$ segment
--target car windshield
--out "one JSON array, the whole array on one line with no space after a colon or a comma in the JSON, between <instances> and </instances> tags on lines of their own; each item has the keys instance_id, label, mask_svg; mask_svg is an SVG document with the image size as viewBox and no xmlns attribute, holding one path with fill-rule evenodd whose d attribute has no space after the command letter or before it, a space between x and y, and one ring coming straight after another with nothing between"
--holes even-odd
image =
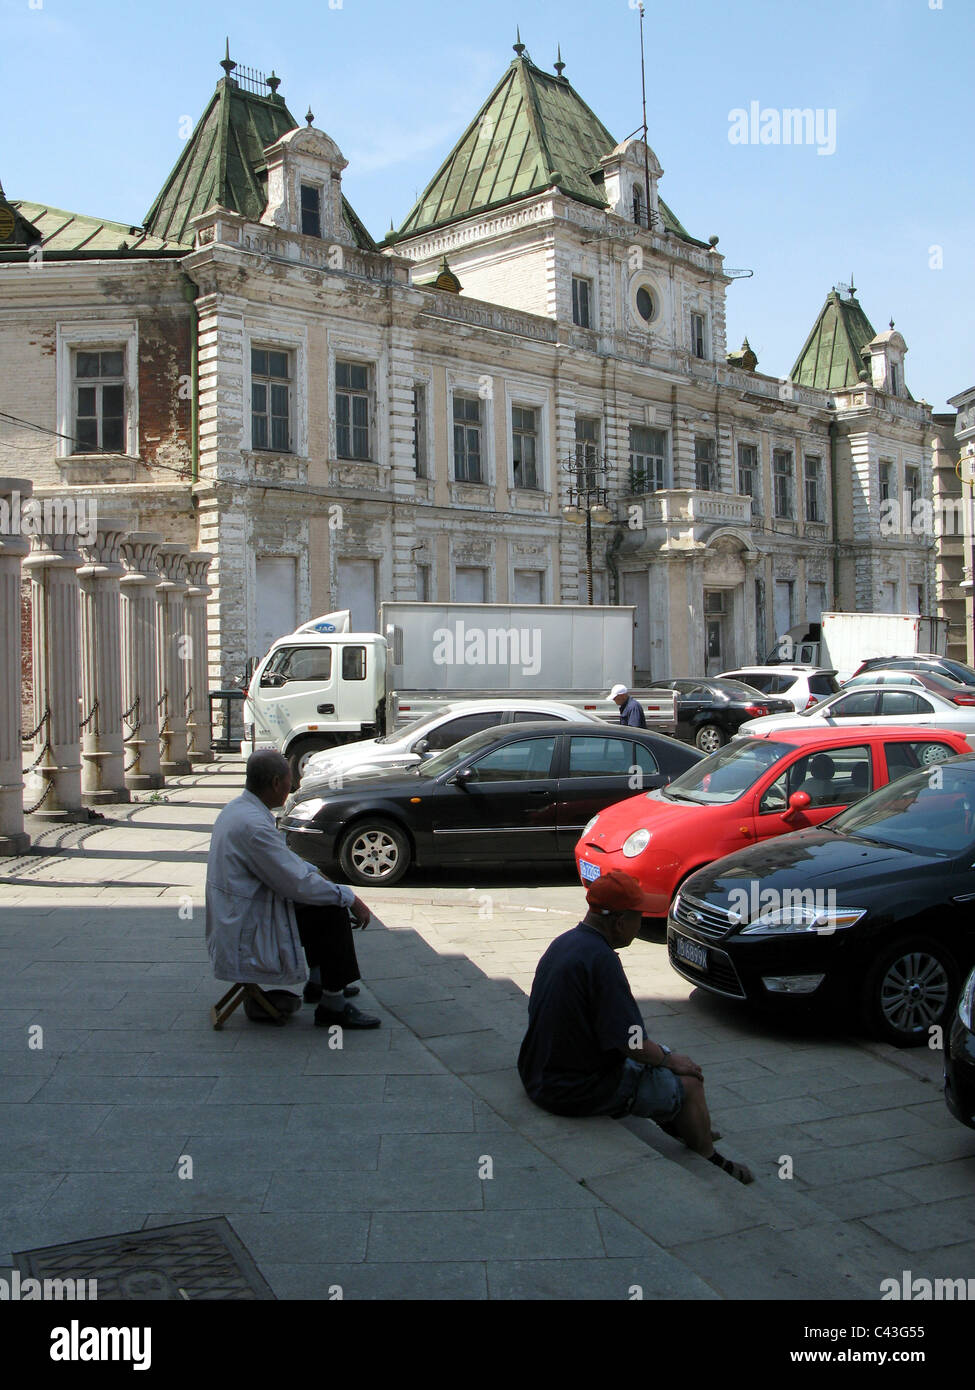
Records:
<instances>
[{"instance_id":1,"label":"car windshield","mask_svg":"<svg viewBox=\"0 0 975 1390\"><path fill-rule=\"evenodd\" d=\"M416 775L425 778L435 777L447 770L458 765L467 757L496 741L501 730L495 726L477 733L426 759L414 769Z\"/></svg>"},{"instance_id":2,"label":"car windshield","mask_svg":"<svg viewBox=\"0 0 975 1390\"><path fill-rule=\"evenodd\" d=\"M790 746L761 739L747 739L730 744L701 761L672 781L663 794L668 799L693 801L700 804L725 804L735 800L746 792L785 754L791 751Z\"/></svg>"},{"instance_id":3,"label":"car windshield","mask_svg":"<svg viewBox=\"0 0 975 1390\"><path fill-rule=\"evenodd\" d=\"M942 668L960 683L971 686L975 684L975 670L969 666L951 659L944 658L942 662ZM932 674L940 674L938 671Z\"/></svg>"},{"instance_id":4,"label":"car windshield","mask_svg":"<svg viewBox=\"0 0 975 1390\"><path fill-rule=\"evenodd\" d=\"M975 767L968 763L954 768L949 764L939 764L930 770L917 772L889 784L829 821L829 830L914 852L948 858L975 851Z\"/></svg>"},{"instance_id":5,"label":"car windshield","mask_svg":"<svg viewBox=\"0 0 975 1390\"><path fill-rule=\"evenodd\" d=\"M424 729L434 725L443 719L443 710L430 714L418 715L399 725L396 729L378 737L375 742L379 744L385 744L415 735Z\"/></svg>"}]
</instances>

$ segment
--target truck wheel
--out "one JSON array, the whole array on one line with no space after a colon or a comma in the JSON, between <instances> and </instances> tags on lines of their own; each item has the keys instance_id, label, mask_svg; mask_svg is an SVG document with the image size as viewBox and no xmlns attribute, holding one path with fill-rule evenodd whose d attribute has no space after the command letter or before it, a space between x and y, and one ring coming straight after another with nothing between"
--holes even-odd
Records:
<instances>
[{"instance_id":1,"label":"truck wheel","mask_svg":"<svg viewBox=\"0 0 975 1390\"><path fill-rule=\"evenodd\" d=\"M305 767L310 757L316 753L335 746L335 739L305 738L296 741L289 747L287 755L291 770L292 778L292 790L296 789L300 784Z\"/></svg>"},{"instance_id":2,"label":"truck wheel","mask_svg":"<svg viewBox=\"0 0 975 1390\"><path fill-rule=\"evenodd\" d=\"M727 737L718 726L711 724L706 724L697 731L694 742L697 748L709 755L721 748L727 741Z\"/></svg>"},{"instance_id":3,"label":"truck wheel","mask_svg":"<svg viewBox=\"0 0 975 1390\"><path fill-rule=\"evenodd\" d=\"M363 821L354 826L341 843L339 857L343 872L354 883L361 886L386 886L399 881L409 869L412 859L412 849L408 838L401 828L389 821L376 819Z\"/></svg>"},{"instance_id":4,"label":"truck wheel","mask_svg":"<svg viewBox=\"0 0 975 1390\"><path fill-rule=\"evenodd\" d=\"M960 976L956 961L941 943L929 937L918 936L904 939L884 951L872 966L865 981L861 1004L863 1021L873 1034L897 1046L917 1046L929 1042L930 1028L945 1025L959 990Z\"/></svg>"}]
</instances>

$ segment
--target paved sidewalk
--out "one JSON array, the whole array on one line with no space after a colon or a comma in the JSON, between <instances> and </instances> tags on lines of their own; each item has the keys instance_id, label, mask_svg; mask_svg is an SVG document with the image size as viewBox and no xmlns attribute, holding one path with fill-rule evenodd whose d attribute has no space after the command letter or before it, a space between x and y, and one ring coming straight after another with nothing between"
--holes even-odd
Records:
<instances>
[{"instance_id":1,"label":"paved sidewalk","mask_svg":"<svg viewBox=\"0 0 975 1390\"><path fill-rule=\"evenodd\" d=\"M425 875L365 896L385 923L357 937L365 1008L382 1014L380 1031L348 1035L335 1051L306 1008L282 1030L251 1025L239 1010L220 1033L209 1028L208 1008L224 989L210 974L203 937L202 895L209 828L218 810L242 785L242 761L228 757L169 785L160 799L111 809L105 823L33 831L43 852L0 864L0 1267L18 1250L225 1214L279 1298L325 1297L339 1284L345 1298L878 1298L880 1281L910 1268L915 1276L954 1278L975 1275L975 1136L949 1119L939 1092L940 1056L896 1051L820 1031L775 1027L699 994L670 970L662 944L639 941L622 957L651 1031L701 1061L726 1150L752 1163L759 1177L745 1190L647 1123L550 1117L527 1102L513 1065L525 1024L525 993L546 942L579 919L583 899L569 872Z\"/></svg>"}]
</instances>

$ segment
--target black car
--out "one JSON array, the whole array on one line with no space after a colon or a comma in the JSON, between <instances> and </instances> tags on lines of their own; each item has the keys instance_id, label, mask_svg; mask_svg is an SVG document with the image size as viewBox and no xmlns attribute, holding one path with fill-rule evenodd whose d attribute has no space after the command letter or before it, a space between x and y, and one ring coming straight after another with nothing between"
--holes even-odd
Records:
<instances>
[{"instance_id":1,"label":"black car","mask_svg":"<svg viewBox=\"0 0 975 1390\"><path fill-rule=\"evenodd\" d=\"M482 731L410 768L357 779L335 792L320 787L301 790L280 822L291 848L320 867L337 861L349 881L363 886L397 883L410 866L512 860L569 862L583 826L601 809L628 796L667 784L703 755L664 735L621 726L594 727L592 721L522 724Z\"/></svg>"},{"instance_id":2,"label":"black car","mask_svg":"<svg viewBox=\"0 0 975 1390\"><path fill-rule=\"evenodd\" d=\"M945 1099L951 1113L964 1124L975 1129L975 971L974 969L963 986L945 1054Z\"/></svg>"},{"instance_id":3,"label":"black car","mask_svg":"<svg viewBox=\"0 0 975 1390\"><path fill-rule=\"evenodd\" d=\"M730 855L691 876L682 887L667 922L670 964L685 978L713 992L734 998L792 1008L800 1001L856 1010L862 1025L896 1046L926 1043L935 1027L947 1029L964 974L975 961L975 757L970 753L888 784L816 829L796 832Z\"/></svg>"},{"instance_id":4,"label":"black car","mask_svg":"<svg viewBox=\"0 0 975 1390\"><path fill-rule=\"evenodd\" d=\"M975 687L975 669L965 664L952 659L934 654L920 654L908 657L870 658L862 662L853 675L880 669L887 671L902 670L914 671L953 681L969 687Z\"/></svg>"},{"instance_id":5,"label":"black car","mask_svg":"<svg viewBox=\"0 0 975 1390\"><path fill-rule=\"evenodd\" d=\"M743 722L766 715L796 712L790 700L766 695L754 688L736 680L721 678L676 678L653 682L655 687L671 689L677 693L676 732L678 738L693 743L705 753L715 752L735 735Z\"/></svg>"}]
</instances>

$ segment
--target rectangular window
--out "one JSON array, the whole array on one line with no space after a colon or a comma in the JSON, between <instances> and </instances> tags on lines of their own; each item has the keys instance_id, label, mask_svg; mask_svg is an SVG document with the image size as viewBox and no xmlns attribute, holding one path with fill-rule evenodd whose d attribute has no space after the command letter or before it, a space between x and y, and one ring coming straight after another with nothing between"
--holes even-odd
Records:
<instances>
[{"instance_id":1,"label":"rectangular window","mask_svg":"<svg viewBox=\"0 0 975 1390\"><path fill-rule=\"evenodd\" d=\"M368 364L336 360L336 451L339 458L369 460L371 456L370 437L371 396Z\"/></svg>"},{"instance_id":2,"label":"rectangular window","mask_svg":"<svg viewBox=\"0 0 975 1390\"><path fill-rule=\"evenodd\" d=\"M105 451L123 453L125 448L125 352L121 347L97 350L77 350L74 354L74 453Z\"/></svg>"},{"instance_id":3,"label":"rectangular window","mask_svg":"<svg viewBox=\"0 0 975 1390\"><path fill-rule=\"evenodd\" d=\"M905 492L912 515L914 506L920 499L920 468L909 466L905 468Z\"/></svg>"},{"instance_id":4,"label":"rectangular window","mask_svg":"<svg viewBox=\"0 0 975 1390\"><path fill-rule=\"evenodd\" d=\"M288 352L265 348L251 347L252 449L282 453L291 452L290 404L291 400L290 371L290 357Z\"/></svg>"},{"instance_id":5,"label":"rectangular window","mask_svg":"<svg viewBox=\"0 0 975 1390\"><path fill-rule=\"evenodd\" d=\"M599 461L600 423L599 418L577 416L575 420L576 486L581 491L597 487L599 483L598 465Z\"/></svg>"},{"instance_id":6,"label":"rectangular window","mask_svg":"<svg viewBox=\"0 0 975 1390\"><path fill-rule=\"evenodd\" d=\"M366 679L366 648L362 646L342 646L342 676L344 680L357 681Z\"/></svg>"},{"instance_id":7,"label":"rectangular window","mask_svg":"<svg viewBox=\"0 0 975 1390\"><path fill-rule=\"evenodd\" d=\"M592 281L579 277L572 277L572 314L573 324L589 329L592 325L591 317Z\"/></svg>"},{"instance_id":8,"label":"rectangular window","mask_svg":"<svg viewBox=\"0 0 975 1390\"><path fill-rule=\"evenodd\" d=\"M630 491L636 494L648 493L667 488L667 437L665 431L630 425L630 439Z\"/></svg>"},{"instance_id":9,"label":"rectangular window","mask_svg":"<svg viewBox=\"0 0 975 1390\"><path fill-rule=\"evenodd\" d=\"M791 451L776 449L773 453L773 474L775 509L775 517L781 519L795 519L794 491L794 463Z\"/></svg>"},{"instance_id":10,"label":"rectangular window","mask_svg":"<svg viewBox=\"0 0 975 1390\"><path fill-rule=\"evenodd\" d=\"M413 389L413 447L416 476L423 479L428 476L426 408L426 384L416 382Z\"/></svg>"},{"instance_id":11,"label":"rectangular window","mask_svg":"<svg viewBox=\"0 0 975 1390\"><path fill-rule=\"evenodd\" d=\"M710 439L695 438L695 485L698 490L707 491L715 490L715 448L714 441Z\"/></svg>"},{"instance_id":12,"label":"rectangular window","mask_svg":"<svg viewBox=\"0 0 975 1390\"><path fill-rule=\"evenodd\" d=\"M482 482L481 462L482 452L482 423L480 398L454 395L453 402L454 444L454 480L478 483Z\"/></svg>"},{"instance_id":13,"label":"rectangular window","mask_svg":"<svg viewBox=\"0 0 975 1390\"><path fill-rule=\"evenodd\" d=\"M754 445L739 443L737 451L738 455L738 493L751 498L753 515L761 512L761 481L760 477L758 448Z\"/></svg>"},{"instance_id":14,"label":"rectangular window","mask_svg":"<svg viewBox=\"0 0 975 1390\"><path fill-rule=\"evenodd\" d=\"M890 363L890 394L898 394L899 385L898 366L894 363Z\"/></svg>"},{"instance_id":15,"label":"rectangular window","mask_svg":"<svg viewBox=\"0 0 975 1390\"><path fill-rule=\"evenodd\" d=\"M894 467L892 462L882 460L879 464L879 475L880 497L881 502L889 500L894 494Z\"/></svg>"},{"instance_id":16,"label":"rectangular window","mask_svg":"<svg viewBox=\"0 0 975 1390\"><path fill-rule=\"evenodd\" d=\"M537 471L538 411L533 408L512 406L512 417L513 479L514 487L520 489L538 489Z\"/></svg>"},{"instance_id":17,"label":"rectangular window","mask_svg":"<svg viewBox=\"0 0 975 1390\"><path fill-rule=\"evenodd\" d=\"M823 505L822 478L822 459L818 457L808 456L804 459L805 504L806 520L813 522L821 522L825 520Z\"/></svg>"},{"instance_id":18,"label":"rectangular window","mask_svg":"<svg viewBox=\"0 0 975 1390\"><path fill-rule=\"evenodd\" d=\"M321 190L318 186L301 184L301 230L304 235L321 237L322 233L321 222Z\"/></svg>"},{"instance_id":19,"label":"rectangular window","mask_svg":"<svg viewBox=\"0 0 975 1390\"><path fill-rule=\"evenodd\" d=\"M691 313L691 350L695 357L702 360L707 357L706 338L706 320L703 314Z\"/></svg>"}]
</instances>

